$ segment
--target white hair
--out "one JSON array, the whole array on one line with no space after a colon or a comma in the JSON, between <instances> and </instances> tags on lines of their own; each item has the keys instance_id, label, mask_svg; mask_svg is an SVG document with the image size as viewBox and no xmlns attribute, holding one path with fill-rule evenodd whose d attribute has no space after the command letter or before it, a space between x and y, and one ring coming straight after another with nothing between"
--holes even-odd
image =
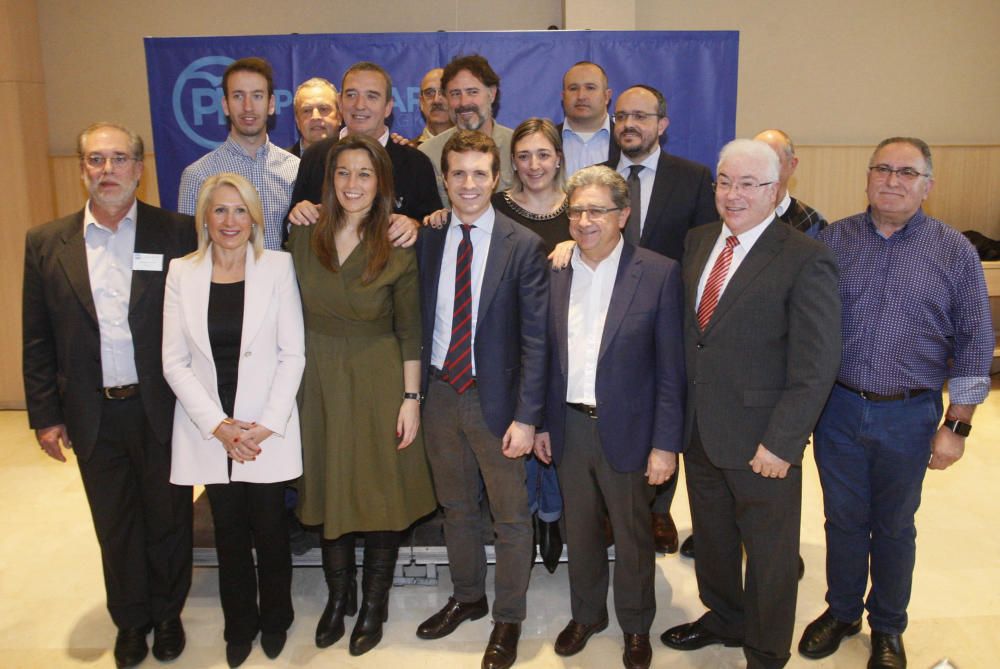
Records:
<instances>
[{"instance_id":1,"label":"white hair","mask_svg":"<svg viewBox=\"0 0 1000 669\"><path fill-rule=\"evenodd\" d=\"M777 153L766 143L760 140L742 139L735 139L726 144L720 152L716 172L720 171L723 163L729 158L744 157L762 161L766 166L766 174L762 177L766 181L778 181L780 171L780 163Z\"/></svg>"}]
</instances>

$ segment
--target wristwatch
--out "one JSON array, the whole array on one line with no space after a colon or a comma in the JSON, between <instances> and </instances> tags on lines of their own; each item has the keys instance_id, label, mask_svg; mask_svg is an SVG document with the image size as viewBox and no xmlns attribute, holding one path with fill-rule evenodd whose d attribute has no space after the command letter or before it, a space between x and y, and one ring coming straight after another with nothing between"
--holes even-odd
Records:
<instances>
[{"instance_id":1,"label":"wristwatch","mask_svg":"<svg viewBox=\"0 0 1000 669\"><path fill-rule=\"evenodd\" d=\"M403 399L408 399L417 400L418 404L422 404L424 397L421 393L415 393L403 392Z\"/></svg>"},{"instance_id":2,"label":"wristwatch","mask_svg":"<svg viewBox=\"0 0 1000 669\"><path fill-rule=\"evenodd\" d=\"M948 418L943 422L943 426L954 433L960 436L965 437L969 436L972 426L971 424L955 419Z\"/></svg>"}]
</instances>

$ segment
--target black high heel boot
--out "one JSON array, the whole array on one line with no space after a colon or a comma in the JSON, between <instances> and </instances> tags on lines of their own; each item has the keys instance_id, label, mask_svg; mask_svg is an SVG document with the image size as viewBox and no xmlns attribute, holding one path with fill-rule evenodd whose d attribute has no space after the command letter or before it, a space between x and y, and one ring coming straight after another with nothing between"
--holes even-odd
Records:
<instances>
[{"instance_id":1,"label":"black high heel boot","mask_svg":"<svg viewBox=\"0 0 1000 669\"><path fill-rule=\"evenodd\" d=\"M359 615L351 636L349 648L350 654L356 656L364 654L376 646L381 641L383 633L383 623L387 620L389 592L392 586L394 571L398 555L398 548L369 548L365 546L362 586L362 602Z\"/></svg>"},{"instance_id":2,"label":"black high heel boot","mask_svg":"<svg viewBox=\"0 0 1000 669\"><path fill-rule=\"evenodd\" d=\"M357 587L355 571L355 552L354 541L350 542L324 542L322 546L322 564L329 591L328 601L316 627L315 642L317 647L325 648L333 644L345 635L344 616L354 616L357 612Z\"/></svg>"}]
</instances>

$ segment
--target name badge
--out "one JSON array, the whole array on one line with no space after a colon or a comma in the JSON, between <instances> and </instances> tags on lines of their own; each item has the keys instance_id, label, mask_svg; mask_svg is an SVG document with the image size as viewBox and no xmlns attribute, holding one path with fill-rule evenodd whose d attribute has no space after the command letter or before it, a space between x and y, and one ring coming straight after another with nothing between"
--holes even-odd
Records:
<instances>
[{"instance_id":1,"label":"name badge","mask_svg":"<svg viewBox=\"0 0 1000 669\"><path fill-rule=\"evenodd\" d=\"M163 254L139 253L133 253L133 271L162 271L163 267Z\"/></svg>"}]
</instances>

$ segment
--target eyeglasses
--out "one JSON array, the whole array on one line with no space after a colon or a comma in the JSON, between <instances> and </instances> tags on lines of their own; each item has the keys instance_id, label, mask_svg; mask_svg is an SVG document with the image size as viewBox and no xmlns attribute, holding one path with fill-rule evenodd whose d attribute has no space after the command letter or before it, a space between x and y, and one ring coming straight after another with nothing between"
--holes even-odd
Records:
<instances>
[{"instance_id":1,"label":"eyeglasses","mask_svg":"<svg viewBox=\"0 0 1000 669\"><path fill-rule=\"evenodd\" d=\"M585 212L589 220L594 221L602 220L611 212L620 210L620 207L607 208L605 207L570 207L567 211L568 220L575 221L580 220Z\"/></svg>"},{"instance_id":2,"label":"eyeglasses","mask_svg":"<svg viewBox=\"0 0 1000 669\"><path fill-rule=\"evenodd\" d=\"M110 156L96 154L90 154L84 157L84 161L89 168L98 169L103 169L106 163L110 161L113 169L118 169L137 159L131 156L125 154L117 153Z\"/></svg>"},{"instance_id":3,"label":"eyeglasses","mask_svg":"<svg viewBox=\"0 0 1000 669\"><path fill-rule=\"evenodd\" d=\"M439 95L444 95L444 90L440 88L429 87L422 90L421 93L421 97L429 101L435 99Z\"/></svg>"},{"instance_id":4,"label":"eyeglasses","mask_svg":"<svg viewBox=\"0 0 1000 669\"><path fill-rule=\"evenodd\" d=\"M725 180L720 180L713 184L713 190L717 193L726 193L731 191L737 194L751 192L752 189L758 189L775 183L775 181L763 182L759 182L748 180L740 181L735 183Z\"/></svg>"},{"instance_id":5,"label":"eyeglasses","mask_svg":"<svg viewBox=\"0 0 1000 669\"><path fill-rule=\"evenodd\" d=\"M639 111L635 112L617 112L612 116L616 123L622 123L627 121L631 117L636 121L641 123L649 119L657 119L661 117L661 115L657 113L643 112Z\"/></svg>"},{"instance_id":6,"label":"eyeglasses","mask_svg":"<svg viewBox=\"0 0 1000 669\"><path fill-rule=\"evenodd\" d=\"M868 167L869 173L875 178L881 180L887 180L891 174L895 174L901 181L908 182L912 182L921 176L930 177L930 173L922 173L911 167L906 167L895 169L888 165L884 164L873 165Z\"/></svg>"}]
</instances>

